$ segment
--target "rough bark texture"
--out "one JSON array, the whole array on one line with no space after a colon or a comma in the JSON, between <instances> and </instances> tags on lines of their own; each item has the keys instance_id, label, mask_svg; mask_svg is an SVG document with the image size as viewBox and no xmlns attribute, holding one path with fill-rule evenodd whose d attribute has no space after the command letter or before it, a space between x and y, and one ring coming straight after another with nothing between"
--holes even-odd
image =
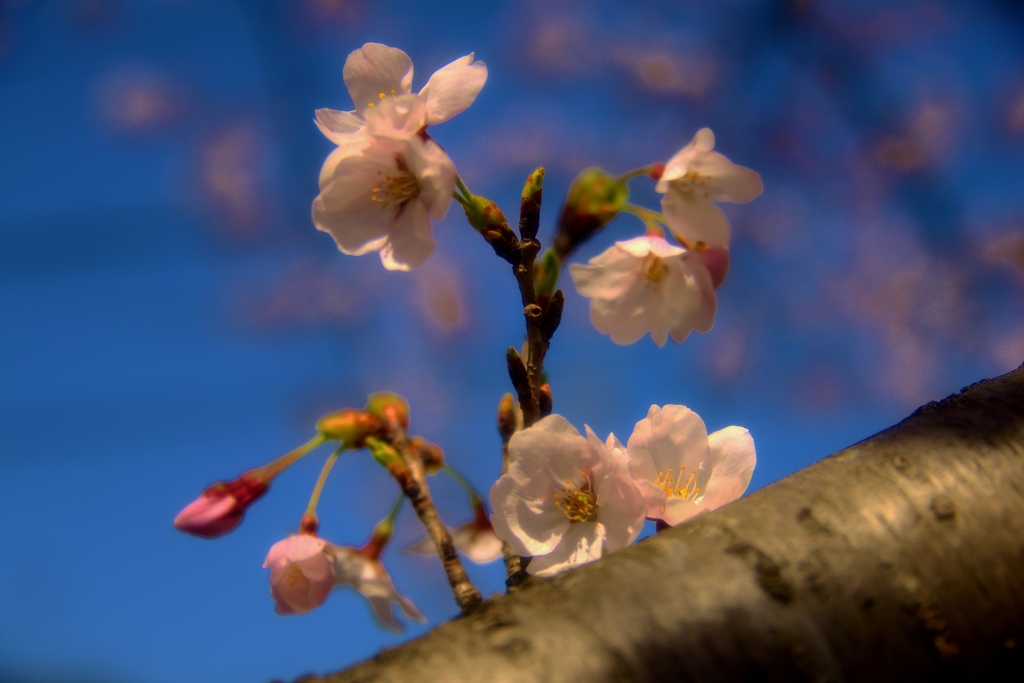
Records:
<instances>
[{"instance_id":1,"label":"rough bark texture","mask_svg":"<svg viewBox=\"0 0 1024 683\"><path fill-rule=\"evenodd\" d=\"M1024 680L1024 367L1008 375L974 385L958 395L920 409L902 423L726 507L648 539L603 560L547 580L531 579L514 595L491 598L478 612L443 625L421 638L324 680L334 683L384 681L536 681L597 683L607 681L837 681Z\"/></svg>"}]
</instances>

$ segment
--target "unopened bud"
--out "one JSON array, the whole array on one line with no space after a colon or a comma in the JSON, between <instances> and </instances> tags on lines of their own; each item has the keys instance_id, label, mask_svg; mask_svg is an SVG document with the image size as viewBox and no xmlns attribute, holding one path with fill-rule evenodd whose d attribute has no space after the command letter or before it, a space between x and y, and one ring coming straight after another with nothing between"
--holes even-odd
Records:
<instances>
[{"instance_id":1,"label":"unopened bud","mask_svg":"<svg viewBox=\"0 0 1024 683\"><path fill-rule=\"evenodd\" d=\"M514 399L511 394L505 394L499 402L497 417L498 430L502 438L503 443L507 443L515 432L517 427L516 408Z\"/></svg>"},{"instance_id":2,"label":"unopened bud","mask_svg":"<svg viewBox=\"0 0 1024 683\"><path fill-rule=\"evenodd\" d=\"M553 407L553 398L550 385L547 383L543 383L539 389L538 396L540 415L542 418L551 414Z\"/></svg>"},{"instance_id":3,"label":"unopened bud","mask_svg":"<svg viewBox=\"0 0 1024 683\"><path fill-rule=\"evenodd\" d=\"M548 248L534 264L534 284L537 297L548 300L557 287L562 263L554 249Z\"/></svg>"},{"instance_id":4,"label":"unopened bud","mask_svg":"<svg viewBox=\"0 0 1024 683\"><path fill-rule=\"evenodd\" d=\"M397 425L405 429L409 427L409 406L406 400L394 392L379 392L369 396L365 411L382 419L389 425Z\"/></svg>"},{"instance_id":5,"label":"unopened bud","mask_svg":"<svg viewBox=\"0 0 1024 683\"><path fill-rule=\"evenodd\" d=\"M521 198L520 215L520 236L524 241L535 239L539 226L539 215L541 206L543 190L543 181L546 170L542 167L532 172L525 182Z\"/></svg>"},{"instance_id":6,"label":"unopened bud","mask_svg":"<svg viewBox=\"0 0 1024 683\"><path fill-rule=\"evenodd\" d=\"M381 432L383 425L381 418L369 412L355 409L346 409L326 415L317 422L316 429L326 439L339 441L347 448L360 448L364 445L366 437L375 435Z\"/></svg>"},{"instance_id":7,"label":"unopened bud","mask_svg":"<svg viewBox=\"0 0 1024 683\"><path fill-rule=\"evenodd\" d=\"M702 264L709 272L714 288L718 289L723 283L729 271L731 262L729 247L710 247L701 245L688 252L688 257Z\"/></svg>"},{"instance_id":8,"label":"unopened bud","mask_svg":"<svg viewBox=\"0 0 1024 683\"><path fill-rule=\"evenodd\" d=\"M246 473L232 482L220 482L207 488L200 497L185 507L174 520L174 526L181 531L204 538L214 538L225 534L237 527L241 522L247 507L261 497L269 489L269 481L262 476Z\"/></svg>"},{"instance_id":9,"label":"unopened bud","mask_svg":"<svg viewBox=\"0 0 1024 683\"><path fill-rule=\"evenodd\" d=\"M389 444L374 437L368 437L366 440L366 446L375 460L381 465L390 471L392 467L404 467L404 463L398 451Z\"/></svg>"},{"instance_id":10,"label":"unopened bud","mask_svg":"<svg viewBox=\"0 0 1024 683\"><path fill-rule=\"evenodd\" d=\"M563 260L578 246L618 215L628 201L629 189L624 181L618 180L600 168L591 168L583 171L570 186L565 204L559 222L558 232L553 244L555 250Z\"/></svg>"},{"instance_id":11,"label":"unopened bud","mask_svg":"<svg viewBox=\"0 0 1024 683\"><path fill-rule=\"evenodd\" d=\"M425 472L429 475L437 474L444 466L444 455L443 451L438 445L427 442L423 437L415 436L410 439L410 446L415 453L417 453L423 464Z\"/></svg>"}]
</instances>

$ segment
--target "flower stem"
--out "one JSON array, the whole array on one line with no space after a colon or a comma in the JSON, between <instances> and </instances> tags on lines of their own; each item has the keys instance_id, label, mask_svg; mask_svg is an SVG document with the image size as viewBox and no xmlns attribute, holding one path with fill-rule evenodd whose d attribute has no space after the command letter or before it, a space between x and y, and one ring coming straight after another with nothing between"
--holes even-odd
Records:
<instances>
[{"instance_id":1,"label":"flower stem","mask_svg":"<svg viewBox=\"0 0 1024 683\"><path fill-rule=\"evenodd\" d=\"M458 188L463 194L467 201L473 201L473 196L464 182L461 177L457 175L456 178L456 184Z\"/></svg>"},{"instance_id":2,"label":"flower stem","mask_svg":"<svg viewBox=\"0 0 1024 683\"><path fill-rule=\"evenodd\" d=\"M327 438L319 434L305 444L284 455L268 464L254 470L251 472L256 476L262 477L268 481L275 477L302 457L314 449L327 441Z\"/></svg>"},{"instance_id":3,"label":"flower stem","mask_svg":"<svg viewBox=\"0 0 1024 683\"><path fill-rule=\"evenodd\" d=\"M467 208L467 201L460 193L453 191L452 194L452 198L460 204L463 208Z\"/></svg>"},{"instance_id":4,"label":"flower stem","mask_svg":"<svg viewBox=\"0 0 1024 683\"><path fill-rule=\"evenodd\" d=\"M327 459L322 469L309 502L307 509L307 514L311 515L315 515L316 508L324 485L328 476L344 447L340 445Z\"/></svg>"},{"instance_id":5,"label":"flower stem","mask_svg":"<svg viewBox=\"0 0 1024 683\"><path fill-rule=\"evenodd\" d=\"M665 220L664 215L659 212L653 211L644 207L631 204L627 204L623 206L622 210L638 217L649 225L653 224L658 225L665 225Z\"/></svg>"},{"instance_id":6,"label":"flower stem","mask_svg":"<svg viewBox=\"0 0 1024 683\"><path fill-rule=\"evenodd\" d=\"M631 170L615 178L614 182L620 183L642 175L649 175L653 167L653 165L646 166Z\"/></svg>"},{"instance_id":7,"label":"flower stem","mask_svg":"<svg viewBox=\"0 0 1024 683\"><path fill-rule=\"evenodd\" d=\"M474 502L483 500L469 481L465 478L453 468L449 464L445 463L444 467L444 471L454 480L467 491L471 498Z\"/></svg>"}]
</instances>

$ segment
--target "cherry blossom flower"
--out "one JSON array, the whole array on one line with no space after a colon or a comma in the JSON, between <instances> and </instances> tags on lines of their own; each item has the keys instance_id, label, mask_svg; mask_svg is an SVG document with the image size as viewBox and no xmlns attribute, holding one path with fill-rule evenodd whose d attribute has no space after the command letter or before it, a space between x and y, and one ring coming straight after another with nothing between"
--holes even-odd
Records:
<instances>
[{"instance_id":1,"label":"cherry blossom flower","mask_svg":"<svg viewBox=\"0 0 1024 683\"><path fill-rule=\"evenodd\" d=\"M731 230L727 217L713 202L718 201L744 203L751 201L761 194L764 187L759 174L748 168L736 165L720 153L714 152L715 136L709 128L703 128L697 132L692 141L678 152L666 164L655 189L665 195L662 200L662 210L667 224L673 233L688 244L702 243L709 246L727 246L730 240Z\"/></svg>"},{"instance_id":2,"label":"cherry blossom flower","mask_svg":"<svg viewBox=\"0 0 1024 683\"><path fill-rule=\"evenodd\" d=\"M349 55L343 70L343 77L356 109L351 112L322 109L316 111L316 123L325 136L338 146L358 135L366 122L367 113L379 107L384 100L412 94L413 63L407 54L401 50L376 43L368 43ZM474 62L474 55L470 54L454 61L434 73L416 97L424 104L423 126L441 123L462 112L472 104L487 80L487 68L483 62Z\"/></svg>"},{"instance_id":3,"label":"cherry blossom flower","mask_svg":"<svg viewBox=\"0 0 1024 683\"><path fill-rule=\"evenodd\" d=\"M233 481L217 483L207 488L198 499L186 506L175 518L174 526L181 531L205 538L214 538L230 532L241 523L246 508L264 494L269 486L269 481L263 477L247 473Z\"/></svg>"},{"instance_id":4,"label":"cherry blossom flower","mask_svg":"<svg viewBox=\"0 0 1024 683\"><path fill-rule=\"evenodd\" d=\"M657 346L664 346L669 335L677 344L686 339L691 331L706 332L712 328L717 307L713 279L701 256L695 252L671 245L662 237L648 235L616 243L606 251L590 260L588 265L572 264L569 269L578 291L583 296L591 299L591 319L596 329L621 345L632 344L650 331ZM716 271L721 273L723 267L719 264Z\"/></svg>"},{"instance_id":5,"label":"cherry blossom flower","mask_svg":"<svg viewBox=\"0 0 1024 683\"><path fill-rule=\"evenodd\" d=\"M323 603L335 585L334 550L324 541L309 533L300 533L289 537L275 544L268 553L264 566L270 568L271 593L274 598L276 612L283 615L307 613Z\"/></svg>"},{"instance_id":6,"label":"cherry blossom flower","mask_svg":"<svg viewBox=\"0 0 1024 683\"><path fill-rule=\"evenodd\" d=\"M457 173L450 159L434 141L412 134L424 119L426 105L422 100L408 96L388 100L369 115L364 133L346 140L327 158L320 175L320 194L313 203L312 216L317 229L331 234L343 254L359 255L378 250L383 264L388 270L409 270L423 263L435 249L430 222L444 217L451 201Z\"/></svg>"},{"instance_id":7,"label":"cherry blossom flower","mask_svg":"<svg viewBox=\"0 0 1024 683\"><path fill-rule=\"evenodd\" d=\"M383 624L394 631L401 631L404 627L394 616L392 604L395 603L408 618L420 621L427 620L409 599L398 593L383 565L379 560L379 550L372 540L364 549L332 546L335 580L337 585L351 584L355 590L368 599L376 617Z\"/></svg>"},{"instance_id":8,"label":"cherry blossom flower","mask_svg":"<svg viewBox=\"0 0 1024 683\"><path fill-rule=\"evenodd\" d=\"M673 526L706 511L715 509L739 498L746 490L756 463L755 445L747 429L731 425L708 436L704 422L696 413L681 405L667 405L662 408L652 404L647 417L637 423L627 445L630 471L644 495L647 518L662 520Z\"/></svg>"},{"instance_id":9,"label":"cherry blossom flower","mask_svg":"<svg viewBox=\"0 0 1024 683\"><path fill-rule=\"evenodd\" d=\"M456 549L474 562L480 564L487 564L501 557L502 553L501 541L496 535L482 501L474 501L474 516L472 520L450 531L453 543ZM431 539L426 538L409 548L409 552L427 555L436 555L437 551Z\"/></svg>"},{"instance_id":10,"label":"cherry blossom flower","mask_svg":"<svg viewBox=\"0 0 1024 683\"><path fill-rule=\"evenodd\" d=\"M516 553L532 557L526 571L537 576L550 576L574 566L598 559L606 552L614 552L633 542L643 525L644 497L629 475L625 451L613 434L603 444L587 426L585 438L560 415L553 414L512 436L509 444L510 456L508 474L502 476L491 489L492 523L498 538L508 542Z\"/></svg>"}]
</instances>

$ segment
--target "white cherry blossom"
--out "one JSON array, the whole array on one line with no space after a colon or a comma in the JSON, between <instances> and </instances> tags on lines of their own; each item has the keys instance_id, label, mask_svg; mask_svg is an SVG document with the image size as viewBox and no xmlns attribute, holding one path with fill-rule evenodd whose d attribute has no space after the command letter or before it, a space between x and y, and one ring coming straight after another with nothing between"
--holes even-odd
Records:
<instances>
[{"instance_id":1,"label":"white cherry blossom","mask_svg":"<svg viewBox=\"0 0 1024 683\"><path fill-rule=\"evenodd\" d=\"M667 405L662 408L652 404L647 417L637 423L627 445L631 473L644 495L646 503L646 517L660 519L673 526L706 511L715 509L739 498L746 490L756 463L755 445L747 429L731 425L708 436L704 422L696 413L681 405Z\"/></svg>"},{"instance_id":2,"label":"white cherry blossom","mask_svg":"<svg viewBox=\"0 0 1024 683\"><path fill-rule=\"evenodd\" d=\"M490 491L492 510L491 521L498 538L508 542L517 554L533 557L526 568L531 575L549 576L623 548L635 539L643 524L645 505L643 496L630 476L624 448L612 434L604 443L587 427L585 438L561 416L554 414L515 434L509 444L509 472L497 481Z\"/></svg>"},{"instance_id":3,"label":"white cherry blossom","mask_svg":"<svg viewBox=\"0 0 1024 683\"><path fill-rule=\"evenodd\" d=\"M572 264L569 269L578 291L583 296L591 299L590 313L594 327L620 344L632 344L650 331L657 346L664 346L669 335L677 344L685 340L691 331L706 332L712 328L717 307L714 282L702 256L669 244L663 237L644 236L617 243L589 261L588 265Z\"/></svg>"},{"instance_id":4,"label":"white cherry blossom","mask_svg":"<svg viewBox=\"0 0 1024 683\"><path fill-rule=\"evenodd\" d=\"M401 50L376 43L368 43L349 55L343 70L343 77L356 109L350 112L324 109L316 110L316 124L327 138L339 145L360 132L364 125L367 114L389 98L412 94L413 64L408 55ZM434 73L416 97L425 104L423 126L441 123L464 111L474 100L487 80L487 68L483 62L474 62L474 55L470 54L454 61Z\"/></svg>"},{"instance_id":5,"label":"white cherry blossom","mask_svg":"<svg viewBox=\"0 0 1024 683\"><path fill-rule=\"evenodd\" d=\"M331 234L342 252L353 256L379 250L383 265L390 270L409 270L422 264L435 249L430 222L444 217L452 198L456 175L454 165L441 148L432 140L415 135L425 115L426 104L415 96L389 99L368 115L365 128L360 134L344 140L325 162L320 175L320 194L313 203L312 216L317 229Z\"/></svg>"},{"instance_id":6,"label":"white cherry blossom","mask_svg":"<svg viewBox=\"0 0 1024 683\"><path fill-rule=\"evenodd\" d=\"M736 165L720 153L714 152L715 136L709 128L703 128L697 132L692 141L673 156L665 166L656 187L657 192L663 193L662 210L667 224L676 236L690 244L701 243L711 246L727 246L730 240L731 230L727 217L713 202L719 201L743 203L751 201L761 194L763 187L760 175L748 168Z\"/></svg>"},{"instance_id":7,"label":"white cherry blossom","mask_svg":"<svg viewBox=\"0 0 1024 683\"><path fill-rule=\"evenodd\" d=\"M372 556L380 550L357 549L349 547L331 546L334 563L335 582L338 586L349 584L358 592L368 599L376 617L382 624L395 631L403 631L403 625L394 617L393 604L397 605L408 618L419 621L427 621L411 601L397 592L384 566L377 558Z\"/></svg>"}]
</instances>

